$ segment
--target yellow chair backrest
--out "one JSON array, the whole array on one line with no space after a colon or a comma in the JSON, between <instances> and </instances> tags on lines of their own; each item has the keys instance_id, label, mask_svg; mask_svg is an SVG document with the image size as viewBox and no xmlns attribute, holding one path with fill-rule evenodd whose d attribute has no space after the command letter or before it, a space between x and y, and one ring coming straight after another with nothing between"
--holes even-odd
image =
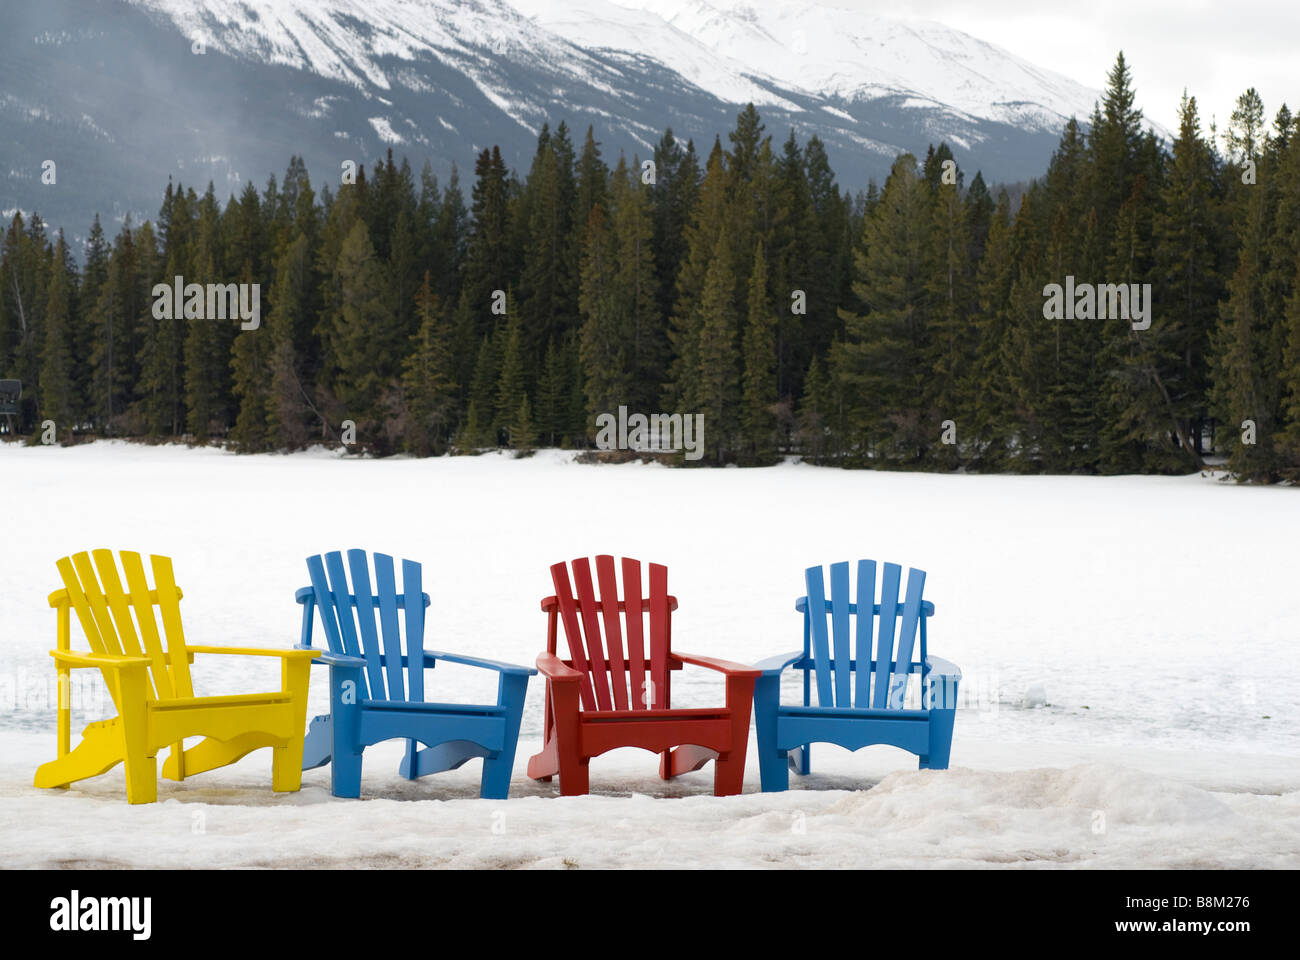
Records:
<instances>
[{"instance_id":1,"label":"yellow chair backrest","mask_svg":"<svg viewBox=\"0 0 1300 960\"><path fill-rule=\"evenodd\" d=\"M88 553L84 551L56 561L66 590L50 597L51 605L71 604L93 652L101 654L149 657L151 664L152 687L149 698L163 700L194 696L179 608L182 592L175 583L171 558L151 554L154 588L148 584L139 552L120 551L121 567L125 577L125 587L112 551L100 549ZM154 607L161 618L161 635ZM61 645L68 638L60 637Z\"/></svg>"}]
</instances>

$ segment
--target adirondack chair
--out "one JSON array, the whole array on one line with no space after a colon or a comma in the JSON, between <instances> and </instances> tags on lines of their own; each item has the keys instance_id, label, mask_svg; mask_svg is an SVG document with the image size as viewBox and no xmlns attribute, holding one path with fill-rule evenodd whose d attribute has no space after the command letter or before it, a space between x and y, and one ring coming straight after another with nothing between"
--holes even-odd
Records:
<instances>
[{"instance_id":1,"label":"adirondack chair","mask_svg":"<svg viewBox=\"0 0 1300 960\"><path fill-rule=\"evenodd\" d=\"M296 598L303 607L301 650L312 649L313 608L319 614L329 648L319 659L330 666L331 714L314 718L308 732L303 764L308 769L330 763L333 796L359 798L363 748L388 739L406 739L406 752L398 772L408 780L459 767L472 758L484 758L479 796L504 800L508 795L528 679L536 669L424 648L425 609L431 601L422 590L422 565L403 559L401 591L397 588L393 557L375 552L373 589L365 551L354 549L346 553L351 585L339 551L307 558L311 585L297 591ZM467 705L425 700L424 673L439 661L480 667L498 672L498 696L496 705Z\"/></svg>"},{"instance_id":2,"label":"adirondack chair","mask_svg":"<svg viewBox=\"0 0 1300 960\"><path fill-rule=\"evenodd\" d=\"M848 562L831 564L831 598L826 600L822 566L808 567L805 573L807 594L795 603L804 620L803 650L761 661L762 675L756 685L754 706L762 790L787 790L789 768L805 776L810 772L810 743L829 742L853 750L872 744L889 744L919 755L919 768L947 769L961 672L955 665L927 653L926 619L934 614L934 605L922 599L926 572L910 568L904 602L899 606L900 565L883 563L880 602L875 602L876 562L860 559L857 572L857 603L851 603ZM780 677L790 667L803 671L803 705L780 705ZM922 709L903 709L908 677L920 673ZM810 675L816 678L817 705L810 704ZM919 622L919 660L912 659ZM872 659L873 623L878 625Z\"/></svg>"},{"instance_id":3,"label":"adirondack chair","mask_svg":"<svg viewBox=\"0 0 1300 960\"><path fill-rule=\"evenodd\" d=\"M595 557L599 600L594 589L589 561L585 557L571 561L575 594L564 562L550 566L555 593L540 603L548 618L547 650L536 661L546 679L545 738L543 750L529 760L528 776L547 781L558 773L562 796L587 794L589 787L589 760L616 747L637 747L661 754L660 775L666 780L715 760L715 795L733 795L741 792L756 669L725 661L671 650L671 612L677 608L677 599L667 594L667 567L649 563L649 596L644 595L640 561L622 558L622 596L616 582L614 557L605 555ZM722 673L725 678L725 707L676 710L670 707L670 674L688 663ZM571 659L557 657L557 622L563 622Z\"/></svg>"},{"instance_id":4,"label":"adirondack chair","mask_svg":"<svg viewBox=\"0 0 1300 960\"><path fill-rule=\"evenodd\" d=\"M151 555L154 588L147 583L140 553L120 552L125 588L111 550L100 549L56 561L65 586L48 597L58 616L57 649L52 651L58 674L58 758L39 767L34 780L37 787L61 787L105 772L120 762L124 763L128 803L150 803L157 799L157 751L172 745L161 775L174 780L230 764L261 747L273 747L272 787L276 791L296 791L300 787L309 672L314 652L189 645L184 638L179 608L182 591L175 583L171 558ZM194 697L190 669L195 654L279 657L283 683L280 692ZM69 669L100 668L118 712L115 718L88 724L76 749L70 752ZM75 652L70 649L70 611L75 611L92 653ZM204 736L197 745L185 750L184 738ZM162 625L161 635L153 608L157 607Z\"/></svg>"}]
</instances>

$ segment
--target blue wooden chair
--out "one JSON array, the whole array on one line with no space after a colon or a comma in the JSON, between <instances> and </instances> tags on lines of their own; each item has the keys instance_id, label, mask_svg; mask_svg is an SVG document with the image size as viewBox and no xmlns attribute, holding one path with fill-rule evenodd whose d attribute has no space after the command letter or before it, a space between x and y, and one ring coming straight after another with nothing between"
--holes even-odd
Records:
<instances>
[{"instance_id":1,"label":"blue wooden chair","mask_svg":"<svg viewBox=\"0 0 1300 960\"><path fill-rule=\"evenodd\" d=\"M826 598L822 566L806 568L807 595L796 601L796 610L804 615L803 649L758 663L763 673L756 685L754 706L762 791L787 790L789 768L805 776L810 772L810 743L828 742L853 750L872 744L890 744L920 756L920 768L947 769L961 672L955 665L927 654L926 619L934 614L933 604L922 600L925 572L910 568L905 599L899 606L900 565L883 563L880 602L875 604L876 562L871 560L858 561L858 603L851 602L849 563L831 564L831 598ZM780 702L780 674L789 666L803 671L803 705L783 706ZM921 673L922 709L903 709L910 674ZM812 675L816 679L817 705L810 703ZM919 660L912 659L919 622ZM873 632L876 656L872 660Z\"/></svg>"},{"instance_id":2,"label":"blue wooden chair","mask_svg":"<svg viewBox=\"0 0 1300 960\"><path fill-rule=\"evenodd\" d=\"M305 739L303 770L332 762L331 781L333 796L359 798L363 748L388 739L407 739L407 748L399 773L409 779L457 768L474 757L484 758L480 797L504 800L508 795L528 679L536 669L424 649L425 609L431 601L421 589L421 564L402 560L402 590L396 586L393 557L375 552L373 590L365 551L353 549L347 553L351 587L339 551L306 559L312 585L296 591L296 599L303 607L301 649L312 649L313 608L319 614L330 650L317 659L330 667L331 714L314 718ZM497 704L469 705L426 701L423 674L439 661L482 667L499 673Z\"/></svg>"}]
</instances>

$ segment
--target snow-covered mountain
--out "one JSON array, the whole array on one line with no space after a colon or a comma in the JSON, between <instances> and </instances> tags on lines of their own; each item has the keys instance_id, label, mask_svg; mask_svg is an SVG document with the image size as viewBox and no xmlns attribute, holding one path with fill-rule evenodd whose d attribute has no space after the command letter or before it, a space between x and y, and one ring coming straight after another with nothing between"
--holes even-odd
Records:
<instances>
[{"instance_id":1,"label":"snow-covered mountain","mask_svg":"<svg viewBox=\"0 0 1300 960\"><path fill-rule=\"evenodd\" d=\"M1062 119L1071 115L1088 116L1098 93L1063 76L1035 66L985 41L934 22L901 20L825 6L814 2L722 0L510 0L511 4L539 24L586 49L601 49L653 58L724 101L791 107L772 87L818 97L865 101L905 94L919 106L946 107L980 118L1031 128L1037 125L1058 133Z\"/></svg>"},{"instance_id":2,"label":"snow-covered mountain","mask_svg":"<svg viewBox=\"0 0 1300 960\"><path fill-rule=\"evenodd\" d=\"M647 154L666 126L707 146L732 126L738 107L752 100L773 137L821 135L841 183L855 189L884 174L896 153L947 140L968 174L982 168L988 180L1014 180L1040 174L1068 115L1088 116L1098 93L973 37L932 22L908 22L826 7L807 0L744 3L739 0L46 0L7 12L9 30L0 39L0 171L0 210L34 209L80 233L95 209L109 217L153 213L168 175L201 189L211 178L222 196L282 170L291 153L302 153L315 178L336 179L342 161L371 162L389 147L444 176L453 162L468 171L476 151L496 142L513 166L525 171L541 125L566 119L579 137L591 123L607 154ZM58 161L58 185L40 182L44 159Z\"/></svg>"}]
</instances>

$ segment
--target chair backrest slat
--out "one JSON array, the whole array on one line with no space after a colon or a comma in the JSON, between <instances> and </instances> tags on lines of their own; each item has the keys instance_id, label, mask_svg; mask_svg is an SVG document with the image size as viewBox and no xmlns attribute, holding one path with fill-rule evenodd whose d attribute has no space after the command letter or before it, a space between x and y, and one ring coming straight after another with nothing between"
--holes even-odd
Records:
<instances>
[{"instance_id":1,"label":"chair backrest slat","mask_svg":"<svg viewBox=\"0 0 1300 960\"><path fill-rule=\"evenodd\" d=\"M352 609L340 606L340 616L347 615L349 624L355 616L357 628L357 638L366 661L371 699L403 699L386 691L382 655L383 651L376 628L374 594L371 586L368 561L364 551L353 549L347 552L347 566L351 573L350 587L340 559L337 568L336 590L341 587L345 601ZM327 569L333 569L332 558L340 555L335 553L327 556ZM402 688L399 660L398 689Z\"/></svg>"},{"instance_id":2,"label":"chair backrest slat","mask_svg":"<svg viewBox=\"0 0 1300 960\"><path fill-rule=\"evenodd\" d=\"M307 558L306 562L312 586L313 594L312 604L319 614L326 637L327 646L331 652L343 654L347 652L343 640L332 592L328 582L322 556L316 555Z\"/></svg>"},{"instance_id":3,"label":"chair backrest slat","mask_svg":"<svg viewBox=\"0 0 1300 960\"><path fill-rule=\"evenodd\" d=\"M112 655L121 656L125 654L108 610L102 589L95 574L89 554L84 552L73 555L71 559L80 581L85 601L97 627L97 632L102 642L105 652Z\"/></svg>"},{"instance_id":4,"label":"chair backrest slat","mask_svg":"<svg viewBox=\"0 0 1300 960\"><path fill-rule=\"evenodd\" d=\"M876 568L875 560L860 560L858 564L856 631L856 656L857 660L855 697L854 702L857 707L864 708L870 704L871 653L873 638Z\"/></svg>"},{"instance_id":5,"label":"chair backrest slat","mask_svg":"<svg viewBox=\"0 0 1300 960\"><path fill-rule=\"evenodd\" d=\"M909 576L895 656L898 668L890 684L887 706L890 709L902 709L908 682L913 645L921 610L921 602L926 572L913 568L909 568Z\"/></svg>"},{"instance_id":6,"label":"chair backrest slat","mask_svg":"<svg viewBox=\"0 0 1300 960\"><path fill-rule=\"evenodd\" d=\"M574 581L582 624L587 646L587 658L591 668L592 682L599 710L613 710L613 701L611 697L607 662L604 651L599 620L596 607L597 603L588 559L582 558L573 562Z\"/></svg>"},{"instance_id":7,"label":"chair backrest slat","mask_svg":"<svg viewBox=\"0 0 1300 960\"><path fill-rule=\"evenodd\" d=\"M649 611L652 687L651 691L654 709L668 709L671 703L669 684L668 659L671 647L671 602L667 590L667 570L665 565L650 563L649 569L650 603Z\"/></svg>"},{"instance_id":8,"label":"chair backrest slat","mask_svg":"<svg viewBox=\"0 0 1300 960\"><path fill-rule=\"evenodd\" d=\"M337 614L345 654L364 658L366 662L367 698L384 699L385 691L378 648L377 644L362 648L353 606L352 593L345 573L342 556L339 551L330 551L324 558L332 595Z\"/></svg>"},{"instance_id":9,"label":"chair backrest slat","mask_svg":"<svg viewBox=\"0 0 1300 960\"><path fill-rule=\"evenodd\" d=\"M597 555L596 560L597 578L600 594L602 616L608 656L608 669L614 709L629 710L627 680L623 648L623 638L620 624L619 593L616 579L614 558L610 555Z\"/></svg>"},{"instance_id":10,"label":"chair backrest slat","mask_svg":"<svg viewBox=\"0 0 1300 960\"><path fill-rule=\"evenodd\" d=\"M180 591L175 584L172 560L166 556L150 555L159 610L167 643L167 655L171 681L177 697L190 697L194 695L188 657L179 608Z\"/></svg>"},{"instance_id":11,"label":"chair backrest slat","mask_svg":"<svg viewBox=\"0 0 1300 960\"><path fill-rule=\"evenodd\" d=\"M652 699L651 690L646 684L642 587L640 562L630 558L622 558L622 566L628 658L630 669L630 709L649 709Z\"/></svg>"},{"instance_id":12,"label":"chair backrest slat","mask_svg":"<svg viewBox=\"0 0 1300 960\"><path fill-rule=\"evenodd\" d=\"M140 554L133 551L121 551L120 556L139 625L141 638L147 655L152 663L152 675L159 699L167 699L177 696L168 671L166 654L158 631L151 597Z\"/></svg>"},{"instance_id":13,"label":"chair backrest slat","mask_svg":"<svg viewBox=\"0 0 1300 960\"><path fill-rule=\"evenodd\" d=\"M873 700L872 705L875 709L882 709L886 706L894 643L894 636L896 625L901 568L898 564L884 563L883 568L880 604Z\"/></svg>"},{"instance_id":14,"label":"chair backrest slat","mask_svg":"<svg viewBox=\"0 0 1300 960\"><path fill-rule=\"evenodd\" d=\"M92 652L99 654L110 652L100 633L99 626L94 617L86 596L82 588L70 556L57 560L56 565L64 582L69 602L77 616Z\"/></svg>"},{"instance_id":15,"label":"chair backrest slat","mask_svg":"<svg viewBox=\"0 0 1300 960\"><path fill-rule=\"evenodd\" d=\"M398 601L393 557L376 552L373 556L375 572L375 590L377 597L381 624L382 646L387 682L387 699L397 701L406 700L403 675L400 622L398 615ZM358 617L362 616L362 593L368 591L367 559L364 551L354 550L348 553L355 570L360 570L361 581L355 572L353 582L357 597ZM374 646L376 657L381 655L380 637L367 641Z\"/></svg>"},{"instance_id":16,"label":"chair backrest slat","mask_svg":"<svg viewBox=\"0 0 1300 960\"><path fill-rule=\"evenodd\" d=\"M849 565L846 561L831 565L832 615L832 630L833 636L835 705L842 707L851 706L851 636L849 628L850 604Z\"/></svg>"},{"instance_id":17,"label":"chair backrest slat","mask_svg":"<svg viewBox=\"0 0 1300 960\"><path fill-rule=\"evenodd\" d=\"M422 569L419 563L408 560L402 560L406 644L409 664L409 688L411 701L424 702L424 649L425 605L422 587ZM397 626L394 622L392 636L396 639L392 647L396 649ZM386 625L385 631L386 637L389 631Z\"/></svg>"},{"instance_id":18,"label":"chair backrest slat","mask_svg":"<svg viewBox=\"0 0 1300 960\"><path fill-rule=\"evenodd\" d=\"M584 710L597 710L597 705L589 665L579 624L578 611L566 565L562 562L551 565L550 569L560 616L570 651L570 657L574 667L582 676L580 684L580 699Z\"/></svg>"},{"instance_id":19,"label":"chair backrest slat","mask_svg":"<svg viewBox=\"0 0 1300 960\"><path fill-rule=\"evenodd\" d=\"M805 575L808 607L811 624L811 639L816 670L818 705L822 707L834 707L829 656L829 644L826 621L826 606L823 573L821 566L807 568Z\"/></svg>"},{"instance_id":20,"label":"chair backrest slat","mask_svg":"<svg viewBox=\"0 0 1300 960\"><path fill-rule=\"evenodd\" d=\"M105 601L111 614L124 654L128 656L142 656L144 652L138 638L127 597L124 592L118 572L116 561L108 549L97 549L91 552L103 592Z\"/></svg>"}]
</instances>

